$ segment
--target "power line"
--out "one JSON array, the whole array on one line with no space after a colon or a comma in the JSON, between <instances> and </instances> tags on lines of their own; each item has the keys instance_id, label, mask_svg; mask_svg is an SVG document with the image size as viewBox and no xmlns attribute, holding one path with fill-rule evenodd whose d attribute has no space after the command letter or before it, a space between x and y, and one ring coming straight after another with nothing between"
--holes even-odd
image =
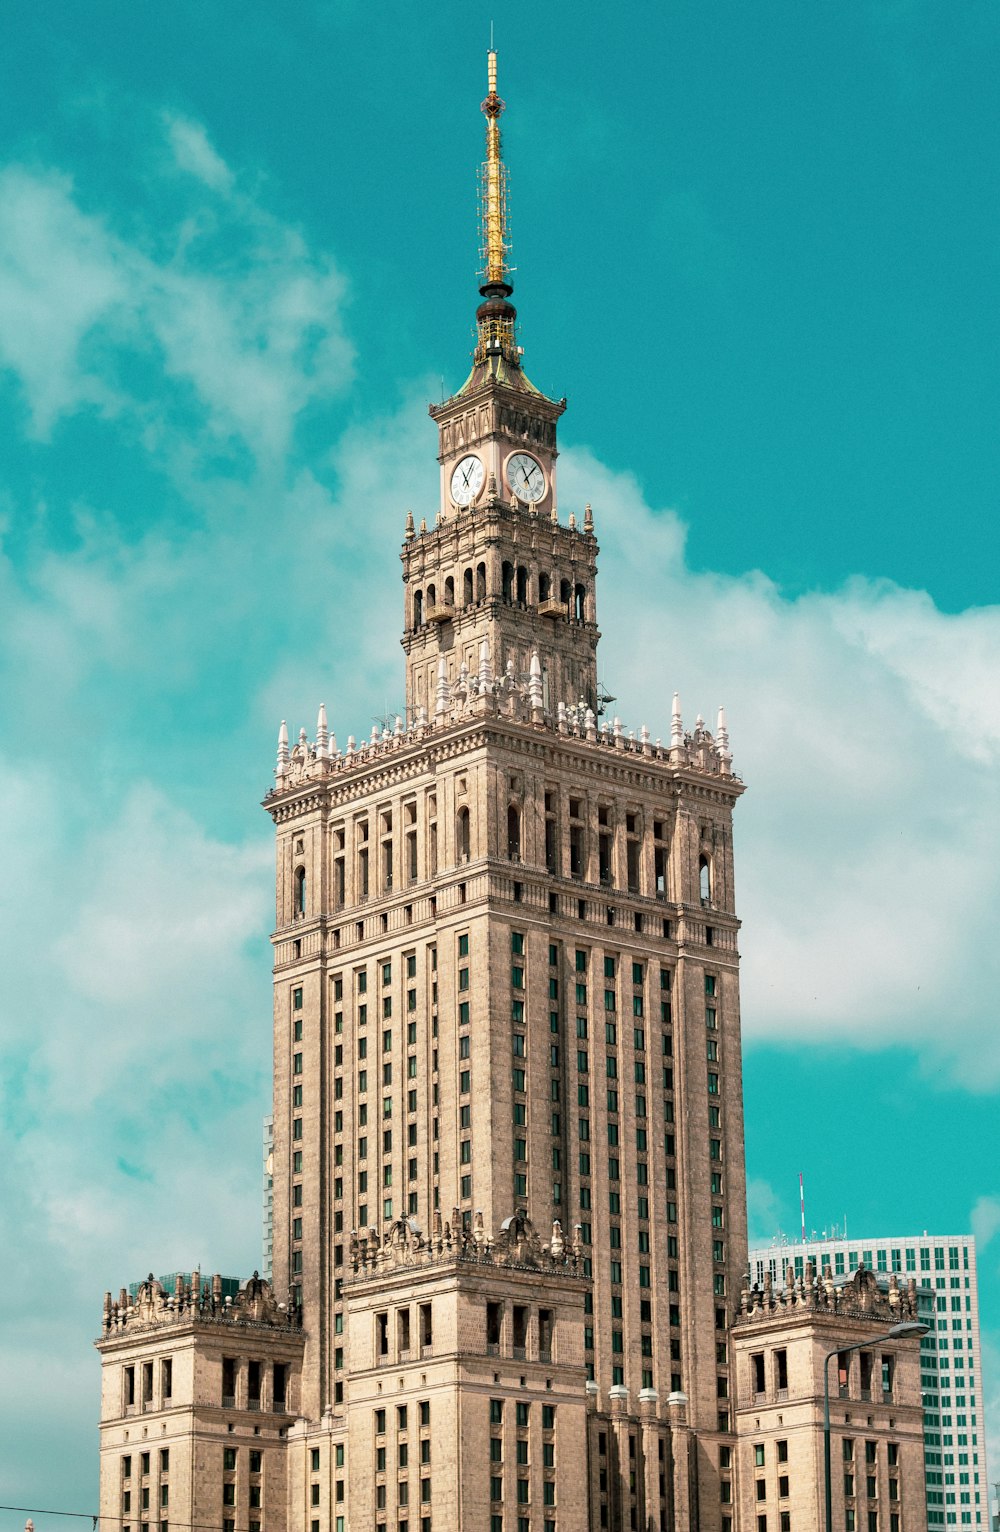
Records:
<instances>
[{"instance_id":1,"label":"power line","mask_svg":"<svg viewBox=\"0 0 1000 1532\"><path fill-rule=\"evenodd\" d=\"M109 1522L121 1527L124 1519L121 1515L101 1515L97 1513L7 1505L0 1504L0 1512L12 1512L35 1516L55 1516L91 1520L95 1532L100 1522ZM162 1518L163 1524L171 1528L197 1529L197 1532L225 1532L228 1527L235 1526L235 1522L217 1523L195 1523L177 1520L169 1515ZM161 1519L157 1518L138 1524L143 1532L156 1532ZM241 1526L235 1532L247 1532Z\"/></svg>"}]
</instances>

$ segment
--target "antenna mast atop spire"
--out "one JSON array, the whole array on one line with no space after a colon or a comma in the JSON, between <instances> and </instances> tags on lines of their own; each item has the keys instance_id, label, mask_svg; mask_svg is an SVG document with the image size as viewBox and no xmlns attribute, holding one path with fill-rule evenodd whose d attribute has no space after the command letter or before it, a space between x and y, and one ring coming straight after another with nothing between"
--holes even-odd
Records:
<instances>
[{"instance_id":1,"label":"antenna mast atop spire","mask_svg":"<svg viewBox=\"0 0 1000 1532\"><path fill-rule=\"evenodd\" d=\"M482 262L480 293L484 301L477 310L477 344L474 356L475 364L486 363L494 373L505 367L520 368L520 353L515 336L516 311L509 300L513 290L507 258L509 251L507 223L507 174L502 155L499 119L506 106L497 91L497 53L491 45L488 55L488 93L480 108L486 118L486 157L481 170L481 252Z\"/></svg>"},{"instance_id":2,"label":"antenna mast atop spire","mask_svg":"<svg viewBox=\"0 0 1000 1532\"><path fill-rule=\"evenodd\" d=\"M482 170L481 216L483 268L481 274L484 287L504 287L509 295L507 257L509 246L507 239L507 174L502 155L499 119L506 106L497 91L497 55L492 44L488 53L488 93L480 108L486 118L486 157Z\"/></svg>"}]
</instances>

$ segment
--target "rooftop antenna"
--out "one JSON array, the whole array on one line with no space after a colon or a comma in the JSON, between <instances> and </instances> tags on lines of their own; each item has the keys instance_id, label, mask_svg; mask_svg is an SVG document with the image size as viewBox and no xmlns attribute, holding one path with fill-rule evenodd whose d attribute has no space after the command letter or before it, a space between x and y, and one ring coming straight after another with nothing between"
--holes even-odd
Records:
<instances>
[{"instance_id":1,"label":"rooftop antenna","mask_svg":"<svg viewBox=\"0 0 1000 1532\"><path fill-rule=\"evenodd\" d=\"M804 1245L807 1241L806 1230L803 1174L799 1172L800 1198L801 1230L801 1240Z\"/></svg>"}]
</instances>

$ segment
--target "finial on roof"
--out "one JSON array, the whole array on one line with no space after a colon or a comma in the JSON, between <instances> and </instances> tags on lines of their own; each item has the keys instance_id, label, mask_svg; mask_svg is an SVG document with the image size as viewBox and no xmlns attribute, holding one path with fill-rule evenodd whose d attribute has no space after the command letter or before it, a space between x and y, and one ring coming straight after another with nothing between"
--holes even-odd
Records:
<instances>
[{"instance_id":1,"label":"finial on roof","mask_svg":"<svg viewBox=\"0 0 1000 1532\"><path fill-rule=\"evenodd\" d=\"M413 540L415 534L414 518L412 511L407 509L405 527L405 537L407 541Z\"/></svg>"},{"instance_id":2,"label":"finial on roof","mask_svg":"<svg viewBox=\"0 0 1000 1532\"><path fill-rule=\"evenodd\" d=\"M281 776L285 774L290 763L289 738L286 722L282 720L279 731L278 742L276 775Z\"/></svg>"},{"instance_id":3,"label":"finial on roof","mask_svg":"<svg viewBox=\"0 0 1000 1532\"><path fill-rule=\"evenodd\" d=\"M593 534L594 530L594 524L592 508L589 502L585 505L584 522L584 532Z\"/></svg>"},{"instance_id":4,"label":"finial on roof","mask_svg":"<svg viewBox=\"0 0 1000 1532\"><path fill-rule=\"evenodd\" d=\"M679 697L679 692L674 692L671 721L671 749L680 748L683 743L683 730L681 709Z\"/></svg>"},{"instance_id":5,"label":"finial on roof","mask_svg":"<svg viewBox=\"0 0 1000 1532\"><path fill-rule=\"evenodd\" d=\"M420 524L420 533L424 534L428 531L426 517L422 517Z\"/></svg>"},{"instance_id":6,"label":"finial on roof","mask_svg":"<svg viewBox=\"0 0 1000 1532\"><path fill-rule=\"evenodd\" d=\"M508 265L509 243L507 224L507 172L503 161L499 120L506 106L497 91L497 55L491 45L488 55L488 92L481 108L486 118L486 157L481 169L481 252L483 261L480 290L483 301L477 311L478 336L475 357L477 363L488 362L495 366L502 360L512 367L520 367L520 353L515 341L516 311L509 300L513 289Z\"/></svg>"},{"instance_id":7,"label":"finial on roof","mask_svg":"<svg viewBox=\"0 0 1000 1532\"><path fill-rule=\"evenodd\" d=\"M543 710L543 695L542 674L540 660L537 649L533 649L531 656L529 668L528 697L529 705L533 714L540 718Z\"/></svg>"},{"instance_id":8,"label":"finial on roof","mask_svg":"<svg viewBox=\"0 0 1000 1532\"><path fill-rule=\"evenodd\" d=\"M317 720L316 741L318 754L325 756L328 752L329 736L328 724L325 704L320 703Z\"/></svg>"},{"instance_id":9,"label":"finial on roof","mask_svg":"<svg viewBox=\"0 0 1000 1532\"><path fill-rule=\"evenodd\" d=\"M570 530L576 530L576 520L575 513L571 511L569 514L568 523Z\"/></svg>"},{"instance_id":10,"label":"finial on roof","mask_svg":"<svg viewBox=\"0 0 1000 1532\"><path fill-rule=\"evenodd\" d=\"M481 692L491 686L493 678L488 637L485 637L481 641L479 651L479 668L478 672Z\"/></svg>"},{"instance_id":11,"label":"finial on roof","mask_svg":"<svg viewBox=\"0 0 1000 1532\"><path fill-rule=\"evenodd\" d=\"M449 693L447 675L447 663L444 654L439 656L437 675L435 717L443 717L447 711Z\"/></svg>"},{"instance_id":12,"label":"finial on roof","mask_svg":"<svg viewBox=\"0 0 1000 1532\"><path fill-rule=\"evenodd\" d=\"M725 709L721 705L718 710L716 732L716 744L723 770L727 775L731 769L732 759Z\"/></svg>"},{"instance_id":13,"label":"finial on roof","mask_svg":"<svg viewBox=\"0 0 1000 1532\"><path fill-rule=\"evenodd\" d=\"M488 92L481 109L486 119L486 158L483 177L482 225L484 265L483 278L484 286L501 286L511 290L507 280L506 203L506 171L502 159L499 119L506 107L497 90L497 54L492 45L488 53Z\"/></svg>"}]
</instances>

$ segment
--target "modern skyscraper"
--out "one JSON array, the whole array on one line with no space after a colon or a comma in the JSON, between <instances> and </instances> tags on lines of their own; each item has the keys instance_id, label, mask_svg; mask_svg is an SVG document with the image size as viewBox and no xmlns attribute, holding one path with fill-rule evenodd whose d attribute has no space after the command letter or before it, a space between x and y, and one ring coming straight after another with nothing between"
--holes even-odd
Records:
<instances>
[{"instance_id":1,"label":"modern skyscraper","mask_svg":"<svg viewBox=\"0 0 1000 1532\"><path fill-rule=\"evenodd\" d=\"M829 1265L838 1278L862 1265L881 1274L898 1274L902 1280L913 1277L930 1297L920 1308L931 1328L921 1341L921 1373L928 1526L932 1529L949 1526L988 1527L989 1508L975 1240L971 1235L930 1235L926 1231L918 1235L815 1239L802 1243L780 1242L750 1250L750 1279L761 1285L768 1274L775 1281L790 1264L800 1276L808 1260L819 1266Z\"/></svg>"},{"instance_id":2,"label":"modern skyscraper","mask_svg":"<svg viewBox=\"0 0 1000 1532\"><path fill-rule=\"evenodd\" d=\"M746 1212L732 813L739 794L724 716L686 731L675 693L666 742L603 717L597 665L597 544L591 507L559 508L557 426L567 401L547 398L527 379L514 325L495 53L490 52L482 185L483 270L472 371L452 397L432 407L441 483L431 527L407 514L403 546L405 717L339 749L321 706L314 739L280 732L275 784L264 803L276 826L273 1113L269 1148L272 1284L254 1278L234 1299L193 1277L104 1301L101 1508L128 1532L148 1527L150 1506L230 1532L452 1532L572 1532L645 1528L733 1532L740 1476L734 1409L795 1463L772 1484L747 1460L745 1494L773 1494L775 1532L802 1506L796 1532L816 1524L815 1359L830 1340L865 1339L912 1310L912 1297L857 1284L840 1296L814 1279L759 1303L746 1293ZM897 1424L897 1384L883 1389L866 1429L886 1490L899 1489L914 1443ZM782 1437L784 1405L762 1426L754 1379L772 1353L791 1354L795 1430ZM906 1532L924 1526L910 1496Z\"/></svg>"}]
</instances>

